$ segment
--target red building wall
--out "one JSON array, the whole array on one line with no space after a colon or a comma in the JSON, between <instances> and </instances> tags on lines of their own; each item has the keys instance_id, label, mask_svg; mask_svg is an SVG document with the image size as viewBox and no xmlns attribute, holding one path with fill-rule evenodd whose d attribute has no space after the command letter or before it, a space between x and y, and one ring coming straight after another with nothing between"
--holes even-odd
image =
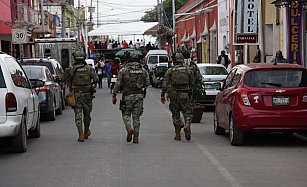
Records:
<instances>
[{"instance_id":1,"label":"red building wall","mask_svg":"<svg viewBox=\"0 0 307 187\"><path fill-rule=\"evenodd\" d=\"M11 0L1 0L0 3L1 10L0 19L0 34L11 34L12 26L11 27L12 19L12 14L11 9L12 11L12 5Z\"/></svg>"},{"instance_id":2,"label":"red building wall","mask_svg":"<svg viewBox=\"0 0 307 187\"><path fill-rule=\"evenodd\" d=\"M176 35L177 33L176 42L177 46L183 45L183 42L181 41L184 36L184 35L186 31L186 36L190 35L191 36L192 35L194 26L195 26L196 36L196 43L200 38L201 35L204 31L205 23L206 21L206 26L208 30L213 26L214 22L215 22L217 28L215 29L218 29L218 24L217 20L218 16L218 9L216 5L215 7L209 8L212 10L209 12L199 12L199 13L195 15L191 15L187 16L188 15L181 16L176 18ZM198 10L213 6L217 4L217 0L216 1L208 0L204 0L198 5L189 11L189 13L194 12ZM183 13L184 10L192 4L196 2L196 0L192 0L187 3L187 4L177 11L177 14ZM190 46L192 46L192 40L190 40L189 45Z\"/></svg>"}]
</instances>

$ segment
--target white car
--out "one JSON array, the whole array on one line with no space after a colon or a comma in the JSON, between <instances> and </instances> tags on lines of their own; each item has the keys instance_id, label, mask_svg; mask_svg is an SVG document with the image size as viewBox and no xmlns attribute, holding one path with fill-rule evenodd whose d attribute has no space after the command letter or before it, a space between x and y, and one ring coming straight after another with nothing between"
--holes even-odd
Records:
<instances>
[{"instance_id":1,"label":"white car","mask_svg":"<svg viewBox=\"0 0 307 187\"><path fill-rule=\"evenodd\" d=\"M94 69L95 69L95 63L93 59L85 59L86 63Z\"/></svg>"},{"instance_id":2,"label":"white car","mask_svg":"<svg viewBox=\"0 0 307 187\"><path fill-rule=\"evenodd\" d=\"M36 138L40 137L40 122L39 118L40 116L38 96L32 88L31 84L26 75L24 71L17 61L11 56L0 52L0 139L10 140L13 152L25 152L27 149L27 135Z\"/></svg>"},{"instance_id":3,"label":"white car","mask_svg":"<svg viewBox=\"0 0 307 187\"><path fill-rule=\"evenodd\" d=\"M197 64L198 67L202 76L202 81L204 82L205 86L206 97L205 98L205 102L204 104L209 106L213 106L214 104L215 99L222 85L222 83L226 78L228 73L226 68L223 65L219 64L210 64L206 63L208 64Z\"/></svg>"}]
</instances>

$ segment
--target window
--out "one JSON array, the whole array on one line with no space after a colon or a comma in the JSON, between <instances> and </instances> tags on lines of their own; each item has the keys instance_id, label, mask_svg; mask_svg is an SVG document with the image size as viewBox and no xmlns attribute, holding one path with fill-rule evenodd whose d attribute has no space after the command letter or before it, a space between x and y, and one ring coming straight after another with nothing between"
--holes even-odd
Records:
<instances>
[{"instance_id":1,"label":"window","mask_svg":"<svg viewBox=\"0 0 307 187\"><path fill-rule=\"evenodd\" d=\"M169 61L168 56L159 56L159 61L160 63L167 62Z\"/></svg>"},{"instance_id":2,"label":"window","mask_svg":"<svg viewBox=\"0 0 307 187\"><path fill-rule=\"evenodd\" d=\"M236 71L236 69L233 69L228 75L225 81L224 88L225 89L226 89L231 86L231 83Z\"/></svg>"},{"instance_id":3,"label":"window","mask_svg":"<svg viewBox=\"0 0 307 187\"><path fill-rule=\"evenodd\" d=\"M49 70L47 68L45 71L46 76L48 81L53 81L53 78Z\"/></svg>"},{"instance_id":4,"label":"window","mask_svg":"<svg viewBox=\"0 0 307 187\"><path fill-rule=\"evenodd\" d=\"M205 66L204 66L203 67L199 67L201 75L227 75L228 73L226 69L222 67Z\"/></svg>"},{"instance_id":5,"label":"window","mask_svg":"<svg viewBox=\"0 0 307 187\"><path fill-rule=\"evenodd\" d=\"M272 88L276 87L281 88L290 88L303 87L307 87L307 71L297 70L286 70L282 69L284 70L269 70L253 71L247 72L244 79L244 83L249 86L253 87L264 88Z\"/></svg>"},{"instance_id":6,"label":"window","mask_svg":"<svg viewBox=\"0 0 307 187\"><path fill-rule=\"evenodd\" d=\"M47 57L45 58L50 57L51 57L51 50L49 49L45 49L44 53L44 57Z\"/></svg>"},{"instance_id":7,"label":"window","mask_svg":"<svg viewBox=\"0 0 307 187\"><path fill-rule=\"evenodd\" d=\"M231 84L230 87L235 86L237 85L240 80L242 76L243 72L241 69L237 69L236 73L235 73Z\"/></svg>"},{"instance_id":8,"label":"window","mask_svg":"<svg viewBox=\"0 0 307 187\"><path fill-rule=\"evenodd\" d=\"M4 79L1 67L0 68L0 88L6 88L5 80Z\"/></svg>"},{"instance_id":9,"label":"window","mask_svg":"<svg viewBox=\"0 0 307 187\"><path fill-rule=\"evenodd\" d=\"M11 77L15 85L16 86L18 87L31 88L26 76L24 72L20 66L15 60L15 59L8 57L10 58L5 58L4 60L11 75Z\"/></svg>"},{"instance_id":10,"label":"window","mask_svg":"<svg viewBox=\"0 0 307 187\"><path fill-rule=\"evenodd\" d=\"M28 67L24 67L24 70L29 79L40 79L45 78L45 76L42 71L42 68L38 68L29 66Z\"/></svg>"},{"instance_id":11,"label":"window","mask_svg":"<svg viewBox=\"0 0 307 187\"><path fill-rule=\"evenodd\" d=\"M148 60L148 64L157 64L158 62L158 57L156 56L149 56Z\"/></svg>"}]
</instances>

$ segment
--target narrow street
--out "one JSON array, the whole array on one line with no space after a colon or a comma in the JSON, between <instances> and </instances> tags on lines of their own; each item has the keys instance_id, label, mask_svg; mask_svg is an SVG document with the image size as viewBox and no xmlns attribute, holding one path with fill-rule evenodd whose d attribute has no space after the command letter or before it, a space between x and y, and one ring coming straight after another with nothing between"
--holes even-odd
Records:
<instances>
[{"instance_id":1,"label":"narrow street","mask_svg":"<svg viewBox=\"0 0 307 187\"><path fill-rule=\"evenodd\" d=\"M103 90L98 90L94 102L94 109L92 115L92 136L83 143L77 142L77 132L74 124L73 111L68 108L53 122L41 122L42 133L40 139L28 139L28 151L23 154L11 154L5 145L1 144L0 159L0 186L109 186L113 187L158 186L194 186L287 186L307 186L307 181L305 173L307 164L307 139L297 136L287 137L279 134L271 135L250 135L246 146L238 147L230 146L228 136L215 136L212 129L212 111L205 112L201 124L193 124L192 131L192 142L186 142L183 137L181 143L173 140L174 132L171 122L171 117L167 105L162 105L159 99L160 93L158 89L149 88L144 106L145 110L143 117L139 144L125 143L125 132L118 107L111 104L111 95L105 86Z\"/></svg>"}]
</instances>

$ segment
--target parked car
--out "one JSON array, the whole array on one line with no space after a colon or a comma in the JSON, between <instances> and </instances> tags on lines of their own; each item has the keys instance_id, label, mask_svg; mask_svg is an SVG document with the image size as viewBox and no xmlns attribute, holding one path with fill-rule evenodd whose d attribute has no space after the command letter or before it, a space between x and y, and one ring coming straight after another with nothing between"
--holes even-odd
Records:
<instances>
[{"instance_id":1,"label":"parked car","mask_svg":"<svg viewBox=\"0 0 307 187\"><path fill-rule=\"evenodd\" d=\"M29 79L34 88L34 89L37 94L39 99L40 109L42 116L45 115L47 120L54 121L55 119L56 114L58 115L62 114L62 107L63 99L61 91L61 88L59 84L55 82L48 68L44 66L24 65L23 64L23 68Z\"/></svg>"},{"instance_id":2,"label":"parked car","mask_svg":"<svg viewBox=\"0 0 307 187\"><path fill-rule=\"evenodd\" d=\"M85 59L86 63L94 69L95 69L95 63L93 59L86 59L86 61Z\"/></svg>"},{"instance_id":3,"label":"parked car","mask_svg":"<svg viewBox=\"0 0 307 187\"><path fill-rule=\"evenodd\" d=\"M40 122L39 118L40 114L38 97L31 87L31 84L22 68L18 63L12 56L0 52L0 139L5 140L11 142L12 152L23 152L27 151L27 136L36 138L40 137Z\"/></svg>"},{"instance_id":4,"label":"parked car","mask_svg":"<svg viewBox=\"0 0 307 187\"><path fill-rule=\"evenodd\" d=\"M202 76L202 80L204 84L205 88L206 98L205 96L204 102L203 104L207 106L213 106L216 96L220 90L223 81L225 80L228 73L226 68L223 65L219 64L197 64L198 67Z\"/></svg>"},{"instance_id":5,"label":"parked car","mask_svg":"<svg viewBox=\"0 0 307 187\"><path fill-rule=\"evenodd\" d=\"M62 96L64 99L62 99L63 103L62 104L62 110L66 109L65 108L65 95L69 92L66 92L66 88L64 83L63 80L64 75L64 71L61 65L57 60L48 58L31 58L29 59L24 59L20 60L21 65L31 65L42 66L46 66L49 70L52 75L53 79L61 86L61 90Z\"/></svg>"},{"instance_id":6,"label":"parked car","mask_svg":"<svg viewBox=\"0 0 307 187\"><path fill-rule=\"evenodd\" d=\"M221 90L218 94L215 101L214 124L214 132L218 135L224 134L226 129L230 134L230 141L231 145L242 145L244 142L244 136L246 132L257 131L278 131L290 134L296 131L302 131L307 130L307 70L303 66L292 64L260 64L247 64L235 66L229 73L225 81Z\"/></svg>"}]
</instances>

